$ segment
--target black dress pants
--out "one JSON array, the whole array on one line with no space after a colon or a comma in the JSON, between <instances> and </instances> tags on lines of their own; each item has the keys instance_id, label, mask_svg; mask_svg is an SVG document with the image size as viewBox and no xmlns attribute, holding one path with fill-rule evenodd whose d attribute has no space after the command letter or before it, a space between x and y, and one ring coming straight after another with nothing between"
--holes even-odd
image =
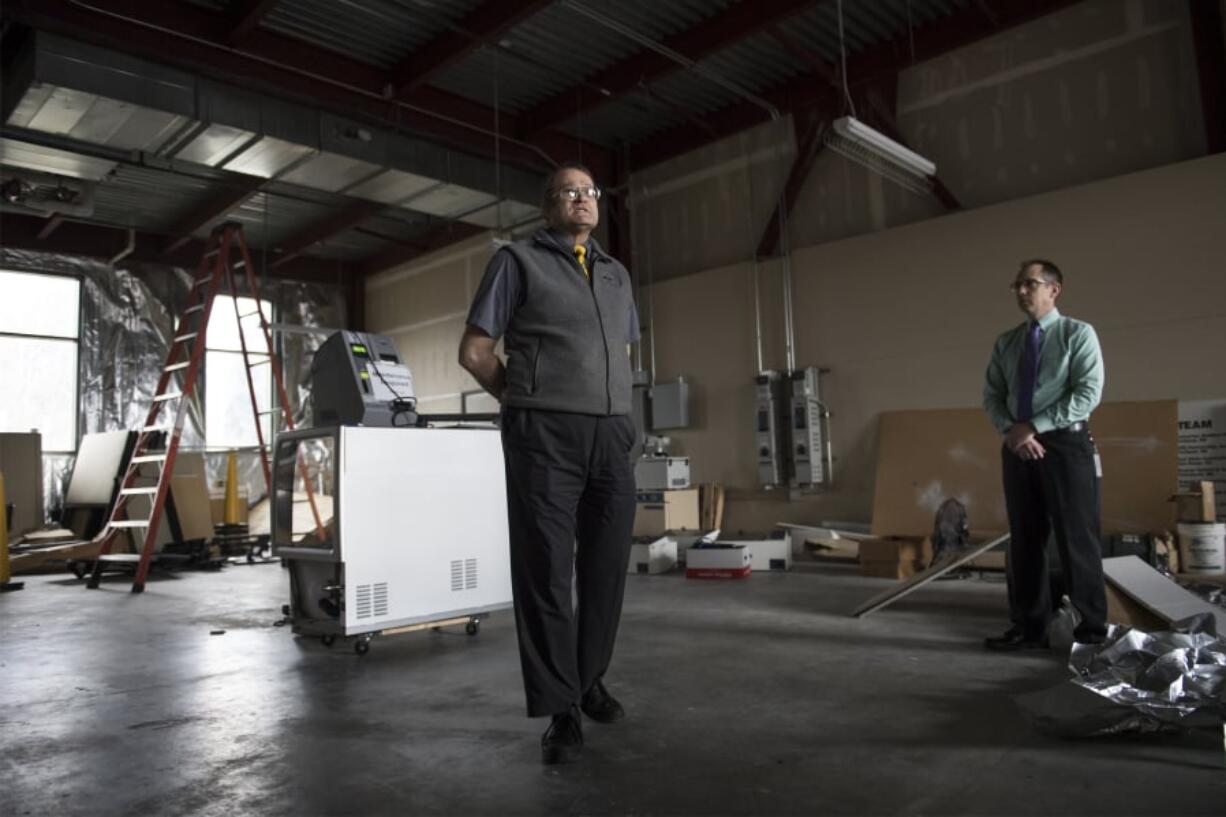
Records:
<instances>
[{"instance_id":1,"label":"black dress pants","mask_svg":"<svg viewBox=\"0 0 1226 817\"><path fill-rule=\"evenodd\" d=\"M635 483L629 454L637 434L630 416L600 416L506 407L503 412L502 437L506 464L512 588L528 715L533 718L565 711L606 672L611 659L621 611L635 510ZM572 576L578 603L572 606Z\"/></svg>"},{"instance_id":2,"label":"black dress pants","mask_svg":"<svg viewBox=\"0 0 1226 817\"><path fill-rule=\"evenodd\" d=\"M1073 635L1080 641L1102 636L1106 629L1106 603L1100 540L1100 479L1095 460L1096 451L1088 430L1073 431L1057 430L1037 436L1046 453L1041 460L1023 460L1007 449L1002 449L1004 487L1011 537L1008 553L1008 585L1011 620L1029 638L1041 638L1046 633L1052 610L1046 543L1053 532L1062 567L1066 593L1082 618Z\"/></svg>"}]
</instances>

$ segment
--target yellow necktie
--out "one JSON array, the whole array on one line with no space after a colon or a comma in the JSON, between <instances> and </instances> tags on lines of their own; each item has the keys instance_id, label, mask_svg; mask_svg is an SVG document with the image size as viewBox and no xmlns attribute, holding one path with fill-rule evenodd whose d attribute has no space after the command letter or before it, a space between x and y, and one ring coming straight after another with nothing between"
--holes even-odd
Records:
<instances>
[{"instance_id":1,"label":"yellow necktie","mask_svg":"<svg viewBox=\"0 0 1226 817\"><path fill-rule=\"evenodd\" d=\"M585 262L586 252L586 247L582 245L577 245L572 248L576 259L583 270L585 276L590 277L590 273Z\"/></svg>"}]
</instances>

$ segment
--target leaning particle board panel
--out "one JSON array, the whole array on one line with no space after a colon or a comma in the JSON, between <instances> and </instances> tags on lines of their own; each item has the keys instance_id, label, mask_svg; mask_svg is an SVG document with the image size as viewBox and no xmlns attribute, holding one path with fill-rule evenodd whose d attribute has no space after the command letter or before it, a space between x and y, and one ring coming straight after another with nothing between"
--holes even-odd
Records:
<instances>
[{"instance_id":1,"label":"leaning particle board panel","mask_svg":"<svg viewBox=\"0 0 1226 817\"><path fill-rule=\"evenodd\" d=\"M930 533L936 508L947 497L956 497L966 505L973 528L1002 531L1007 529L1001 473L1001 439L979 408L884 412L880 421L877 468L871 532L878 536L912 536ZM1163 530L1172 524L1172 509L1167 499L1177 488L1177 401L1113 402L1101 405L1094 413L1090 424L1103 464L1103 503L1102 526L1104 533L1143 533Z\"/></svg>"},{"instance_id":2,"label":"leaning particle board panel","mask_svg":"<svg viewBox=\"0 0 1226 817\"><path fill-rule=\"evenodd\" d=\"M0 433L0 473L5 474L5 501L13 506L12 517L9 522L11 536L19 536L25 532L39 528L44 524L43 477L41 449L41 434L37 431Z\"/></svg>"},{"instance_id":3,"label":"leaning particle board panel","mask_svg":"<svg viewBox=\"0 0 1226 817\"><path fill-rule=\"evenodd\" d=\"M879 610L908 595L945 574L969 562L1009 539L1008 533L998 537L946 556L926 569L906 579L865 601L850 614L854 617L860 617Z\"/></svg>"},{"instance_id":4,"label":"leaning particle board panel","mask_svg":"<svg viewBox=\"0 0 1226 817\"><path fill-rule=\"evenodd\" d=\"M136 435L133 431L123 430L83 435L73 466L64 500L67 506L91 505L109 507Z\"/></svg>"}]
</instances>

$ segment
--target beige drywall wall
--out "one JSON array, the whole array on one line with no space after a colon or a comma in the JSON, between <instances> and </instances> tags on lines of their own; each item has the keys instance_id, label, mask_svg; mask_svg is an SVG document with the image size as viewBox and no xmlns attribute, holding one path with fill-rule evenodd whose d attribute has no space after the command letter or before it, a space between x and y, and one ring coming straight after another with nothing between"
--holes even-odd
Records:
<instances>
[{"instance_id":1,"label":"beige drywall wall","mask_svg":"<svg viewBox=\"0 0 1226 817\"><path fill-rule=\"evenodd\" d=\"M367 282L366 303L367 324L370 331L391 336L412 372L420 409L424 412L454 412L459 410L461 391L477 389L475 382L457 364L457 351L468 308L486 265L493 252L492 233L484 233L426 256L400 268L374 276Z\"/></svg>"},{"instance_id":2,"label":"beige drywall wall","mask_svg":"<svg viewBox=\"0 0 1226 817\"><path fill-rule=\"evenodd\" d=\"M1062 309L1097 326L1107 364L1105 400L1226 397L1226 158L1218 155L795 251L793 257L797 365L826 365L825 396L832 410L836 487L831 492L790 502L754 491L752 404L753 349L752 264L729 267L663 282L655 287L657 377L691 376L697 400L694 429L670 432L678 450L691 456L695 480L720 480L733 488L726 516L729 528L765 528L777 521L870 518L877 417L885 410L978 406L983 373L994 336L1021 320L1007 287L1021 259L1038 255L1054 259L1068 274ZM782 365L781 321L777 312L764 315L769 333L765 365ZM778 266L758 269L776 288Z\"/></svg>"}]
</instances>

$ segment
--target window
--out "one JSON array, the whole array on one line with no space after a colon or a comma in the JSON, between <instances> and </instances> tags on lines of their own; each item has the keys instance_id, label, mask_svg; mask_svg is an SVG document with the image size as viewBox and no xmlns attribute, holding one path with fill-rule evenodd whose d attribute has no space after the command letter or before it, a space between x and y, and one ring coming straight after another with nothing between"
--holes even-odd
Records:
<instances>
[{"instance_id":1,"label":"window","mask_svg":"<svg viewBox=\"0 0 1226 817\"><path fill-rule=\"evenodd\" d=\"M242 339L246 342L258 411L268 410L272 404L272 380L268 349L256 309L256 299L218 295L213 304L206 336L205 381L205 436L208 447L256 447L259 443L240 343L239 321L234 308L241 317ZM261 416L260 421L266 443L271 444L270 430L273 426L270 416ZM271 320L271 304L265 299L259 303L266 319Z\"/></svg>"},{"instance_id":2,"label":"window","mask_svg":"<svg viewBox=\"0 0 1226 817\"><path fill-rule=\"evenodd\" d=\"M21 432L37 429L42 435L42 448L45 453L72 452L77 448L78 384L78 357L80 281L71 277L0 270L0 395L0 431Z\"/></svg>"}]
</instances>

